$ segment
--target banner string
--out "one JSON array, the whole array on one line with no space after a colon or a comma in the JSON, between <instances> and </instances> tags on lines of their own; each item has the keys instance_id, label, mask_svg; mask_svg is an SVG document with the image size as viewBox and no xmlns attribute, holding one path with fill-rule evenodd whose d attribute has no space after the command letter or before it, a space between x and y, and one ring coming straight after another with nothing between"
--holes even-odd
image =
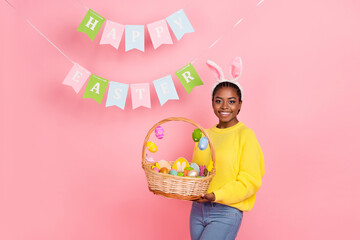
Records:
<instances>
[{"instance_id":1,"label":"banner string","mask_svg":"<svg viewBox=\"0 0 360 240\"><path fill-rule=\"evenodd\" d=\"M42 36L54 47L64 56L71 62L74 64L75 62L72 60L63 52L52 42L39 30L25 17L20 14L21 17L25 19L28 24L33 28ZM17 10L11 3L6 0L3 1L7 2L14 10Z\"/></svg>"},{"instance_id":2,"label":"banner string","mask_svg":"<svg viewBox=\"0 0 360 240\"><path fill-rule=\"evenodd\" d=\"M30 22L27 18L20 14L21 17L25 19L28 24L33 28L42 36L56 49L71 62L74 64L76 63L71 59L62 51L51 41L39 30ZM211 49L213 47L227 34L232 30L238 26L245 18L246 17L243 17L237 21L233 26L233 28L229 30L216 39L207 49ZM203 53L198 56L198 57L191 61L192 65L194 63L205 54L205 50ZM8 0L4 0L7 4L15 10L17 10ZM83 4L83 3L78 0L76 0L78 3L87 9L90 9ZM260 0L257 4L256 7L258 7L262 2L263 4L264 0Z\"/></svg>"}]
</instances>

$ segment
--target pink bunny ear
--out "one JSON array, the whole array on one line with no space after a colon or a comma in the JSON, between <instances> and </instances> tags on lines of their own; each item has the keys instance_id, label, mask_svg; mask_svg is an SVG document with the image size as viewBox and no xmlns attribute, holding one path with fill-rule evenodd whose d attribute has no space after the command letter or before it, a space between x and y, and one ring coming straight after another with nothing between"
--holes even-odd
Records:
<instances>
[{"instance_id":1,"label":"pink bunny ear","mask_svg":"<svg viewBox=\"0 0 360 240\"><path fill-rule=\"evenodd\" d=\"M224 79L224 75L221 68L215 63L209 60L207 60L207 64L213 74L217 80L220 80Z\"/></svg>"},{"instance_id":2,"label":"pink bunny ear","mask_svg":"<svg viewBox=\"0 0 360 240\"><path fill-rule=\"evenodd\" d=\"M242 73L242 59L240 57L236 57L233 61L230 67L230 75L235 82L237 80L241 77Z\"/></svg>"}]
</instances>

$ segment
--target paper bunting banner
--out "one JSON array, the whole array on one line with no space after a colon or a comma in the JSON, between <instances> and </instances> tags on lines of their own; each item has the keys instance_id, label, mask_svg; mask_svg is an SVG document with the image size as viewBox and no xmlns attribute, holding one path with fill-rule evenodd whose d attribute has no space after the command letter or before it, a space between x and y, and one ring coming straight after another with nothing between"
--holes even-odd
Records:
<instances>
[{"instance_id":1,"label":"paper bunting banner","mask_svg":"<svg viewBox=\"0 0 360 240\"><path fill-rule=\"evenodd\" d=\"M167 24L165 20L161 20L147 25L148 30L154 47L154 49L156 49L163 44L173 44L169 30Z\"/></svg>"},{"instance_id":2,"label":"paper bunting banner","mask_svg":"<svg viewBox=\"0 0 360 240\"><path fill-rule=\"evenodd\" d=\"M87 70L76 63L75 63L71 69L68 73L66 77L63 82L64 85L72 86L76 93L80 93L79 92L86 81L89 77L91 73Z\"/></svg>"},{"instance_id":3,"label":"paper bunting banner","mask_svg":"<svg viewBox=\"0 0 360 240\"><path fill-rule=\"evenodd\" d=\"M118 49L120 43L125 27L124 25L120 24L107 20L106 23L104 31L101 39L100 44L109 44L115 48Z\"/></svg>"},{"instance_id":4,"label":"paper bunting banner","mask_svg":"<svg viewBox=\"0 0 360 240\"><path fill-rule=\"evenodd\" d=\"M128 51L135 48L143 52L144 52L144 26L142 25L126 25L125 28L125 51Z\"/></svg>"},{"instance_id":5,"label":"paper bunting banner","mask_svg":"<svg viewBox=\"0 0 360 240\"><path fill-rule=\"evenodd\" d=\"M153 81L154 86L158 96L161 106L169 100L171 99L176 100L180 99L179 98L174 85L171 75L169 75L167 76Z\"/></svg>"},{"instance_id":6,"label":"paper bunting banner","mask_svg":"<svg viewBox=\"0 0 360 240\"><path fill-rule=\"evenodd\" d=\"M184 34L194 32L194 30L190 22L185 14L185 13L182 8L181 10L180 10L168 17L166 19L171 28L175 35L178 41L179 40L183 37Z\"/></svg>"},{"instance_id":7,"label":"paper bunting banner","mask_svg":"<svg viewBox=\"0 0 360 240\"><path fill-rule=\"evenodd\" d=\"M100 104L101 104L102 100L108 84L108 80L102 78L93 74L92 74L89 79L87 86L84 93L83 98L92 98Z\"/></svg>"},{"instance_id":8,"label":"paper bunting banner","mask_svg":"<svg viewBox=\"0 0 360 240\"><path fill-rule=\"evenodd\" d=\"M115 82L110 82L110 83L107 100L106 105L106 107L113 106L117 106L122 109L124 110L125 104L129 86L128 84L119 83Z\"/></svg>"},{"instance_id":9,"label":"paper bunting banner","mask_svg":"<svg viewBox=\"0 0 360 240\"><path fill-rule=\"evenodd\" d=\"M191 63L190 63L183 68L177 71L176 74L182 84L187 92L188 93L190 93L194 87L201 85L203 85L203 83Z\"/></svg>"},{"instance_id":10,"label":"paper bunting banner","mask_svg":"<svg viewBox=\"0 0 360 240\"><path fill-rule=\"evenodd\" d=\"M131 84L131 85L132 105L134 109L140 106L145 106L143 107L151 108L150 95L149 83L144 83L142 84Z\"/></svg>"},{"instance_id":11,"label":"paper bunting banner","mask_svg":"<svg viewBox=\"0 0 360 240\"><path fill-rule=\"evenodd\" d=\"M90 8L87 13L81 23L77 30L77 31L82 32L87 34L91 40L94 40L103 23L105 20L104 18L92 10Z\"/></svg>"}]
</instances>

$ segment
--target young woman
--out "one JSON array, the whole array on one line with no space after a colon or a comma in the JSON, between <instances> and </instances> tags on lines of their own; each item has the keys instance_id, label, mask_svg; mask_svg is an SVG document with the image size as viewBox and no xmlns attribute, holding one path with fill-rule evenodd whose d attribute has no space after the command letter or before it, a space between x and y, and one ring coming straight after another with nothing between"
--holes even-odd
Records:
<instances>
[{"instance_id":1,"label":"young woman","mask_svg":"<svg viewBox=\"0 0 360 240\"><path fill-rule=\"evenodd\" d=\"M243 216L243 211L249 211L253 208L256 196L256 192L260 189L264 172L264 161L262 151L253 131L242 123L238 121L238 115L241 109L243 94L241 87L237 81L241 74L241 58L235 58L230 70L232 80L225 79L221 69L214 63L208 60L208 65L215 75L218 81L213 87L212 96L212 104L214 112L219 120L218 124L206 130L214 146L216 157L216 173L208 189L208 193L202 196L201 199L193 203L190 216L190 232L192 240L200 239L203 240L226 240L235 239L241 224ZM210 152L208 148L202 151L196 147L193 156L193 161L201 165L206 165L211 171L212 165Z\"/></svg>"}]
</instances>

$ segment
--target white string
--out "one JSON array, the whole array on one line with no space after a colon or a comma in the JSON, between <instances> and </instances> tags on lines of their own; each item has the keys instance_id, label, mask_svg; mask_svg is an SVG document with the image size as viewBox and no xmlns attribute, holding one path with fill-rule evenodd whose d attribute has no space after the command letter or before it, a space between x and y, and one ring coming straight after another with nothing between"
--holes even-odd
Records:
<instances>
[{"instance_id":1,"label":"white string","mask_svg":"<svg viewBox=\"0 0 360 240\"><path fill-rule=\"evenodd\" d=\"M264 0L260 0L260 2L257 2L259 3L255 6L259 6Z\"/></svg>"},{"instance_id":2,"label":"white string","mask_svg":"<svg viewBox=\"0 0 360 240\"><path fill-rule=\"evenodd\" d=\"M228 31L220 36L217 40L212 43L208 49L210 49L216 45L226 34L230 32L230 30L228 30ZM233 28L235 28L246 18L244 17L243 17L237 21L233 26ZM190 62L193 63L194 63L205 54L203 53L201 54L195 59ZM257 3L256 7L260 5L264 0L259 0L261 1Z\"/></svg>"},{"instance_id":3,"label":"white string","mask_svg":"<svg viewBox=\"0 0 360 240\"><path fill-rule=\"evenodd\" d=\"M71 62L74 64L75 62L73 61L63 52L52 42L39 30L25 17L20 14L21 17L25 19L28 23L32 27L42 36L54 47L64 56ZM3 1L6 1L13 9L17 10L13 5L6 0Z\"/></svg>"},{"instance_id":4,"label":"white string","mask_svg":"<svg viewBox=\"0 0 360 240\"><path fill-rule=\"evenodd\" d=\"M78 0L76 0L79 4L88 10L90 9L84 4L80 1Z\"/></svg>"}]
</instances>

